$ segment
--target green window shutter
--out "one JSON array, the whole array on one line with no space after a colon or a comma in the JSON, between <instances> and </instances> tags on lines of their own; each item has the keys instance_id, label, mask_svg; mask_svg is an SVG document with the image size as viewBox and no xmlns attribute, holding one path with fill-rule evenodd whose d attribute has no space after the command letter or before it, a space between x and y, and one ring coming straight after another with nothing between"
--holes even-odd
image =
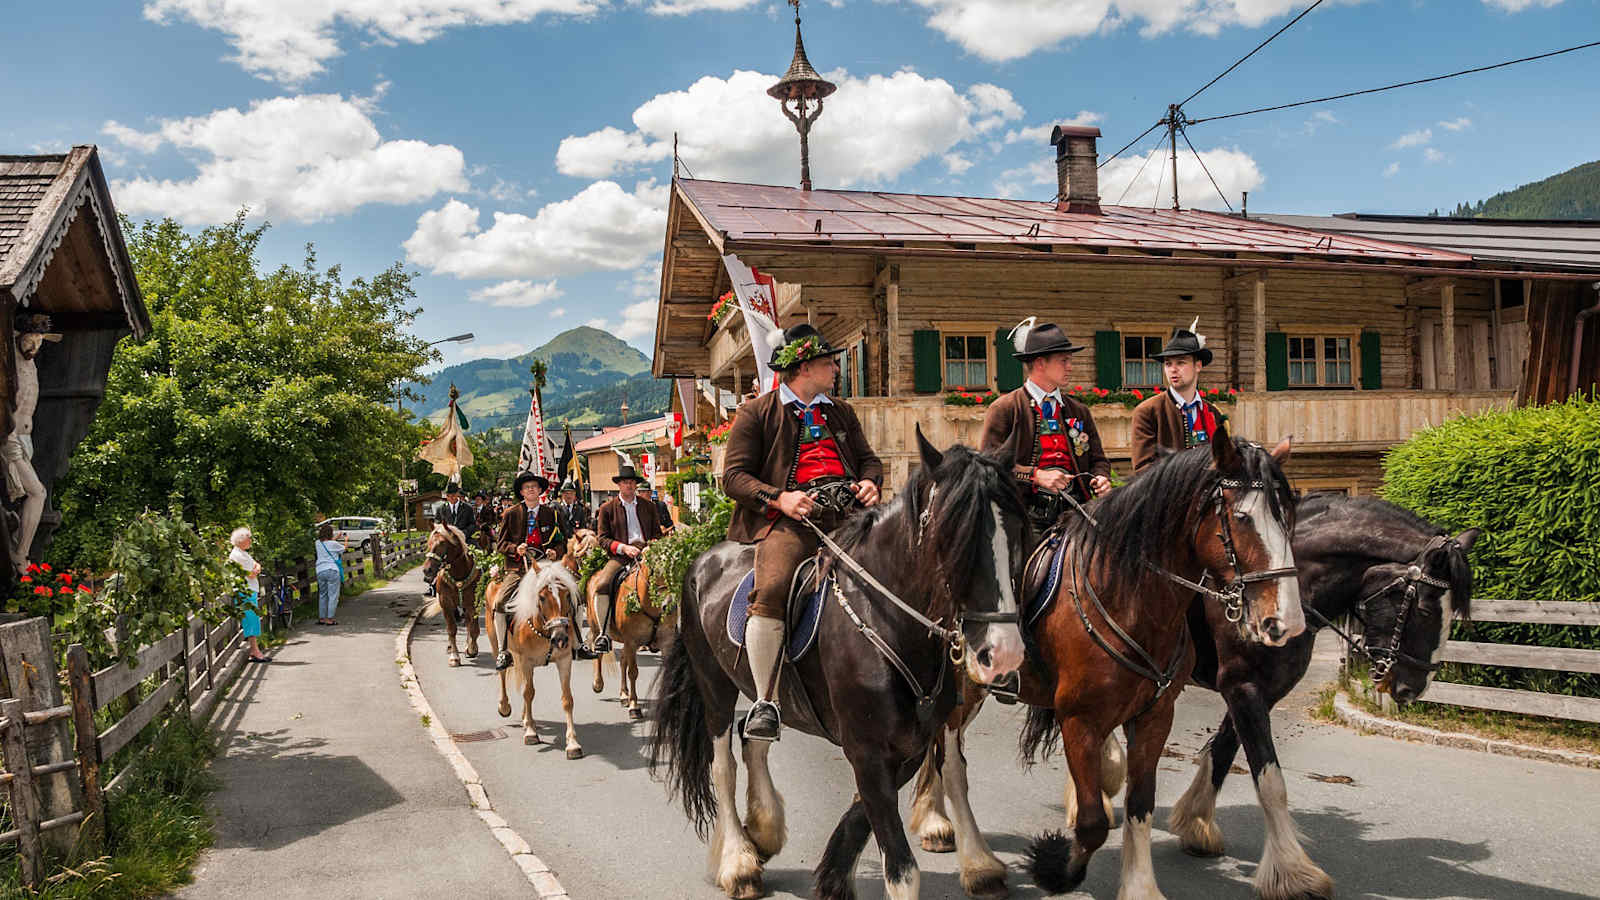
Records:
<instances>
[{"instance_id":1,"label":"green window shutter","mask_svg":"<svg viewBox=\"0 0 1600 900\"><path fill-rule=\"evenodd\" d=\"M914 390L919 393L937 393L942 387L940 332L936 330L916 330L913 334L913 348Z\"/></svg>"},{"instance_id":2,"label":"green window shutter","mask_svg":"<svg viewBox=\"0 0 1600 900\"><path fill-rule=\"evenodd\" d=\"M996 384L998 391L1003 392L1014 390L1022 385L1024 378L1022 363L1012 356L1016 349L1009 335L1010 329L997 329L994 344L994 352L996 363Z\"/></svg>"},{"instance_id":3,"label":"green window shutter","mask_svg":"<svg viewBox=\"0 0 1600 900\"><path fill-rule=\"evenodd\" d=\"M1382 388L1380 333L1375 331L1363 331L1360 336L1359 350L1361 359L1360 385L1363 390L1378 390Z\"/></svg>"},{"instance_id":4,"label":"green window shutter","mask_svg":"<svg viewBox=\"0 0 1600 900\"><path fill-rule=\"evenodd\" d=\"M1288 389L1288 369L1287 334L1282 332L1266 332L1265 340L1266 387L1268 391L1281 391Z\"/></svg>"},{"instance_id":5,"label":"green window shutter","mask_svg":"<svg viewBox=\"0 0 1600 900\"><path fill-rule=\"evenodd\" d=\"M1113 391L1122 389L1123 384L1122 371L1121 332L1114 330L1095 332L1094 344L1096 383L1098 387Z\"/></svg>"}]
</instances>

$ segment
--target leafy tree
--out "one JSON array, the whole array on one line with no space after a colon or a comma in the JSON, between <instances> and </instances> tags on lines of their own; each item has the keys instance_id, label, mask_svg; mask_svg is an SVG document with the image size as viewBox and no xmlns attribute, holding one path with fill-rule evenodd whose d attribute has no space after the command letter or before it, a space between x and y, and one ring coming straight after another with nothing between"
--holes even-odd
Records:
<instances>
[{"instance_id":1,"label":"leafy tree","mask_svg":"<svg viewBox=\"0 0 1600 900\"><path fill-rule=\"evenodd\" d=\"M255 254L266 226L246 228L242 214L231 223L190 234L171 220L123 226L153 326L145 341L121 341L112 360L103 403L58 492L64 523L51 554L59 562L102 569L109 561L110 538L147 509L172 509L189 523L250 526L257 536L256 556L266 562L304 555L316 516L390 506L402 460L415 451L417 428L391 407L396 384L418 378L419 368L437 355L404 330L421 310L414 305L413 275L397 264L369 278L345 280L339 266L320 268L309 244L302 267L260 271Z\"/></svg>"}]
</instances>

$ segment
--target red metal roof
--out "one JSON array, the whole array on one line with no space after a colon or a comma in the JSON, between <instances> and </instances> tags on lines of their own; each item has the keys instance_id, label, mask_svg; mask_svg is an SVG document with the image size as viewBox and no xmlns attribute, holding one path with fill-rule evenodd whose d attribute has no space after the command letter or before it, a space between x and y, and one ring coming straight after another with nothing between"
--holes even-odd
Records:
<instances>
[{"instance_id":1,"label":"red metal roof","mask_svg":"<svg viewBox=\"0 0 1600 900\"><path fill-rule=\"evenodd\" d=\"M830 190L803 191L787 187L681 179L676 184L713 229L725 233L727 242L768 241L868 243L921 242L1027 245L1065 244L1092 247L1210 253L1232 252L1293 254L1339 260L1404 260L1432 263L1470 263L1471 257L1439 249L1344 234L1334 234L1198 210L1157 210L1106 205L1099 214L1062 212L1051 202Z\"/></svg>"},{"instance_id":2,"label":"red metal roof","mask_svg":"<svg viewBox=\"0 0 1600 900\"><path fill-rule=\"evenodd\" d=\"M585 453L605 449L618 443L647 433L653 429L662 429L670 427L675 421L670 415L607 429L600 434L584 440L575 445L574 452Z\"/></svg>"}]
</instances>

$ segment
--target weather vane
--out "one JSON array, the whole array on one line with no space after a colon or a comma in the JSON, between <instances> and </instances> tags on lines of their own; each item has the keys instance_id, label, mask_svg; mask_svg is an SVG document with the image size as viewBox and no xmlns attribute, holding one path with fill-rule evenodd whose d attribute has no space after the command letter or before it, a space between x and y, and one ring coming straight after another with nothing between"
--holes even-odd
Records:
<instances>
[{"instance_id":1,"label":"weather vane","mask_svg":"<svg viewBox=\"0 0 1600 900\"><path fill-rule=\"evenodd\" d=\"M802 39L799 0L787 0L795 10L795 25L796 31L794 57L785 75L766 92L778 101L785 116L794 124L800 137L801 155L801 187L803 191L811 191L808 136L811 126L822 113L823 100L836 90L836 86L819 75L807 59Z\"/></svg>"}]
</instances>

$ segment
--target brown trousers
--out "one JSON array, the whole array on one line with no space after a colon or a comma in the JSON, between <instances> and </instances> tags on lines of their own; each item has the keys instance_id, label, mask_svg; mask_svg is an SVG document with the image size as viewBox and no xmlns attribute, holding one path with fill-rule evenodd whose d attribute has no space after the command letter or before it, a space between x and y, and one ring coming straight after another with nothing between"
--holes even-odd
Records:
<instances>
[{"instance_id":1,"label":"brown trousers","mask_svg":"<svg viewBox=\"0 0 1600 900\"><path fill-rule=\"evenodd\" d=\"M820 543L815 533L803 523L781 515L771 526L766 536L757 543L754 566L755 578L750 605L750 615L785 620L792 580L796 569L805 559L814 555ZM824 532L831 532L842 520L836 515L818 510L810 517Z\"/></svg>"}]
</instances>

